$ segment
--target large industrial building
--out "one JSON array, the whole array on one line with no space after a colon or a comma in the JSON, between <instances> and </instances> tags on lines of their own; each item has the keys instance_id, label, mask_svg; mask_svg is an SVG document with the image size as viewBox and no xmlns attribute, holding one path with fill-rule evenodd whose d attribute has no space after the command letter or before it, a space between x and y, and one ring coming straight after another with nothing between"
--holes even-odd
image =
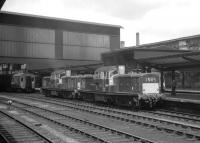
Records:
<instances>
[{"instance_id":1,"label":"large industrial building","mask_svg":"<svg viewBox=\"0 0 200 143\"><path fill-rule=\"evenodd\" d=\"M31 15L20 14L18 13L6 12L0 11L0 61L1 69L3 68L3 64L9 63L20 64L26 64L28 69L33 70L55 68L60 68L69 66L80 65L97 64L101 62L101 53L106 52L113 51L120 48L120 30L121 26L87 22L53 18Z\"/></svg>"}]
</instances>

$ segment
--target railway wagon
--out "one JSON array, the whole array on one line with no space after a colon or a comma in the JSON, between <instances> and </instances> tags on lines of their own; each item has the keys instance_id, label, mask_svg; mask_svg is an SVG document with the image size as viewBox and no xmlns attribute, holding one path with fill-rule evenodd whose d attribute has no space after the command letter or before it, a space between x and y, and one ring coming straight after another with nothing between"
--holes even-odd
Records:
<instances>
[{"instance_id":1,"label":"railway wagon","mask_svg":"<svg viewBox=\"0 0 200 143\"><path fill-rule=\"evenodd\" d=\"M11 87L12 91L18 91L29 92L33 92L35 89L35 75L30 73L15 73L17 74L13 74L11 82Z\"/></svg>"}]
</instances>

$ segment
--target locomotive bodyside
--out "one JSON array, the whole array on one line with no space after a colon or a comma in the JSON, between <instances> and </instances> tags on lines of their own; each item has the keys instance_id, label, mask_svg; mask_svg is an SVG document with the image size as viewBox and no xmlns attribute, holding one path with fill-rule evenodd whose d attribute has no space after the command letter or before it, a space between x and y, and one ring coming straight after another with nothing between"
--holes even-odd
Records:
<instances>
[{"instance_id":1,"label":"locomotive bodyside","mask_svg":"<svg viewBox=\"0 0 200 143\"><path fill-rule=\"evenodd\" d=\"M80 93L84 100L92 101L109 102L110 98L110 96L105 93L109 93L111 84L110 83L110 79L114 76L112 75L117 74L117 70L118 70L116 66L105 66L100 68L99 68L96 70L94 75L91 81L91 77L89 83L89 78L85 79L87 81L86 84L85 89L80 91Z\"/></svg>"},{"instance_id":2,"label":"locomotive bodyside","mask_svg":"<svg viewBox=\"0 0 200 143\"><path fill-rule=\"evenodd\" d=\"M94 93L96 92L97 88L97 84L94 79L94 76L92 75L83 75L85 76L81 76L80 79L80 87L78 89L79 95L80 93L79 97L84 100L89 101L94 101Z\"/></svg>"}]
</instances>

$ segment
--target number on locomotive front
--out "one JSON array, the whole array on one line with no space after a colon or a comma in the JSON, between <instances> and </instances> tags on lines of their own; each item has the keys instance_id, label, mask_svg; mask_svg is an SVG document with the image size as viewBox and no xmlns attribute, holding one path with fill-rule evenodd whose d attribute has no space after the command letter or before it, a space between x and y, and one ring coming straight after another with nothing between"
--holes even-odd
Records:
<instances>
[{"instance_id":1,"label":"number on locomotive front","mask_svg":"<svg viewBox=\"0 0 200 143\"><path fill-rule=\"evenodd\" d=\"M162 95L160 91L160 75L157 73L147 73L149 74L144 74L141 79L142 87L141 86L142 90L142 94L139 95L140 103L141 106L151 108L158 104L161 100L162 99Z\"/></svg>"},{"instance_id":2,"label":"number on locomotive front","mask_svg":"<svg viewBox=\"0 0 200 143\"><path fill-rule=\"evenodd\" d=\"M142 78L142 90L143 94L159 94L160 92L160 88L159 75L155 74L146 74L148 75L144 75Z\"/></svg>"}]
</instances>

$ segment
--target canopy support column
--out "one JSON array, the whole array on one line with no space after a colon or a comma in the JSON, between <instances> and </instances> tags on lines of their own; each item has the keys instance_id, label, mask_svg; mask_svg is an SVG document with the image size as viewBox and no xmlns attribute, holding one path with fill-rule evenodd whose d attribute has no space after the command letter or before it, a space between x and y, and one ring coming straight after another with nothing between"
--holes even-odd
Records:
<instances>
[{"instance_id":1,"label":"canopy support column","mask_svg":"<svg viewBox=\"0 0 200 143\"><path fill-rule=\"evenodd\" d=\"M174 97L176 94L176 85L175 74L175 70L172 70L172 77L171 90L172 92L171 93Z\"/></svg>"},{"instance_id":2,"label":"canopy support column","mask_svg":"<svg viewBox=\"0 0 200 143\"><path fill-rule=\"evenodd\" d=\"M160 76L161 80L160 78L161 82L161 91L163 94L164 90L163 87L164 83L163 72L163 70L161 70L161 78Z\"/></svg>"}]
</instances>

